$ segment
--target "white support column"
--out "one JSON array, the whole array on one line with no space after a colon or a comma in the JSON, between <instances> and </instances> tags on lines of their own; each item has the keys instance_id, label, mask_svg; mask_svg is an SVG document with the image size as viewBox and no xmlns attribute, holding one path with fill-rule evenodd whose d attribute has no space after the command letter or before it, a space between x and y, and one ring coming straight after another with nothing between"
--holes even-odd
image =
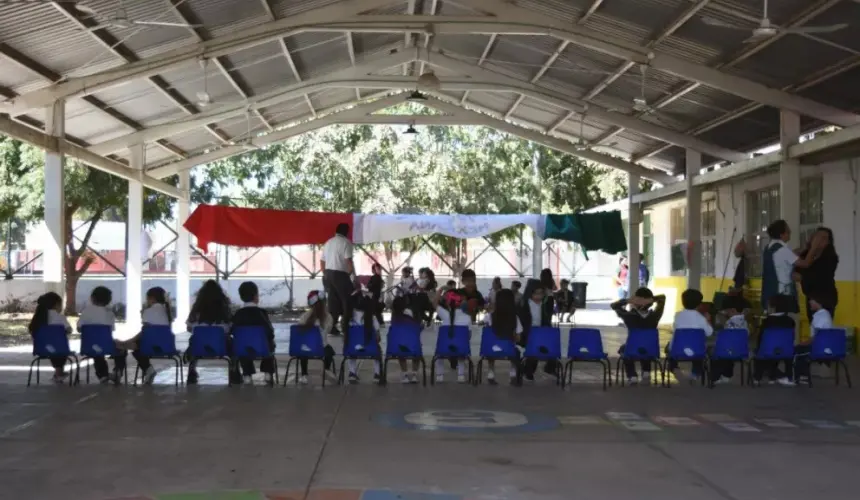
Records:
<instances>
[{"instance_id":1,"label":"white support column","mask_svg":"<svg viewBox=\"0 0 860 500\"><path fill-rule=\"evenodd\" d=\"M143 200L143 183L138 180L129 180L126 262L126 323L130 332L138 331L141 325L142 291L142 264ZM138 144L129 148L131 168L140 171L141 176L144 163L144 144Z\"/></svg>"},{"instance_id":2,"label":"white support column","mask_svg":"<svg viewBox=\"0 0 860 500\"><path fill-rule=\"evenodd\" d=\"M539 278L540 274L543 269L543 241L537 231L533 231L533 238L532 255L533 259L532 266L532 274L534 278ZM533 175L536 191L535 213L540 214L542 210L542 204L540 188L539 166L540 160L540 151L536 149L533 154Z\"/></svg>"},{"instance_id":3,"label":"white support column","mask_svg":"<svg viewBox=\"0 0 860 500\"><path fill-rule=\"evenodd\" d=\"M792 246L798 247L800 218L800 165L798 159L790 159L788 149L799 142L800 134L800 119L798 114L790 111L782 110L780 114L780 140L783 157L779 172L780 186L780 218L787 222L794 236Z\"/></svg>"},{"instance_id":4,"label":"white support column","mask_svg":"<svg viewBox=\"0 0 860 500\"><path fill-rule=\"evenodd\" d=\"M639 193L639 189L640 177L629 173L628 178L629 183L628 188L629 195L628 200L628 258L629 296L632 296L639 287L639 274L640 234L639 227L641 220L641 213L639 205L633 202L633 197Z\"/></svg>"},{"instance_id":5,"label":"white support column","mask_svg":"<svg viewBox=\"0 0 860 500\"><path fill-rule=\"evenodd\" d=\"M48 231L49 237L43 250L43 280L46 290L64 295L64 257L66 238L64 189L64 154L59 152L45 151L44 189L45 193L44 218ZM46 109L46 132L52 137L64 138L65 106L65 101L59 100Z\"/></svg>"},{"instance_id":6,"label":"white support column","mask_svg":"<svg viewBox=\"0 0 860 500\"><path fill-rule=\"evenodd\" d=\"M686 153L686 212L685 219L686 225L685 230L688 247L688 265L687 288L699 290L701 285L701 209L702 197L701 188L693 185L694 178L699 175L701 168L701 153L687 148Z\"/></svg>"},{"instance_id":7,"label":"white support column","mask_svg":"<svg viewBox=\"0 0 860 500\"><path fill-rule=\"evenodd\" d=\"M183 325L190 311L190 235L183 225L188 218L190 210L189 196L190 188L190 170L184 170L179 173L179 188L184 196L177 203L176 230L177 234L176 247L176 306L175 317L177 324Z\"/></svg>"}]
</instances>

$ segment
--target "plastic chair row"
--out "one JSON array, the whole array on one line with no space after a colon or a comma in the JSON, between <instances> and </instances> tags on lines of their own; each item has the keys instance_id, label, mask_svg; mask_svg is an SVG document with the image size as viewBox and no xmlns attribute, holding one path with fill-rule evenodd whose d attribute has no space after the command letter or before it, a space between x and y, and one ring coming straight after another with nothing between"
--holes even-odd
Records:
<instances>
[{"instance_id":1,"label":"plastic chair row","mask_svg":"<svg viewBox=\"0 0 860 500\"><path fill-rule=\"evenodd\" d=\"M34 334L34 359L31 363L28 378L28 387L31 383L33 368L37 366L36 383L40 382L39 369L41 360L59 357L66 358L72 365L74 376L69 379L70 385L79 383L80 363L89 358L115 356L121 352L116 347L111 326L87 325L81 328L81 357L71 350L65 328L61 325L46 325ZM272 358L275 363L275 373L277 382L277 366L275 357L270 348L263 327L238 327L233 329L228 349L228 338L220 326L199 326L194 329L186 355L191 359L222 359L228 362L228 374L233 367L232 363L245 359L254 360ZM176 367L175 384L184 383L184 362L182 353L176 348L175 338L170 326L143 326L138 343L139 353L151 359L166 359L174 361ZM135 371L133 381L136 385L139 367ZM89 384L89 364L86 377Z\"/></svg>"}]
</instances>

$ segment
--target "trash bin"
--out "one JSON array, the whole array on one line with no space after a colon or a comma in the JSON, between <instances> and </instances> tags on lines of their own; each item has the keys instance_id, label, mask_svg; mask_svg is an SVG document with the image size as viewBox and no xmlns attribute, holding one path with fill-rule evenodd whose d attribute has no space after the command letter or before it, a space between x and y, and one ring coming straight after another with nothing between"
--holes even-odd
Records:
<instances>
[{"instance_id":1,"label":"trash bin","mask_svg":"<svg viewBox=\"0 0 860 500\"><path fill-rule=\"evenodd\" d=\"M574 307L578 309L582 309L586 308L587 289L588 283L584 282L573 282L571 285L572 289L573 299L573 303Z\"/></svg>"}]
</instances>

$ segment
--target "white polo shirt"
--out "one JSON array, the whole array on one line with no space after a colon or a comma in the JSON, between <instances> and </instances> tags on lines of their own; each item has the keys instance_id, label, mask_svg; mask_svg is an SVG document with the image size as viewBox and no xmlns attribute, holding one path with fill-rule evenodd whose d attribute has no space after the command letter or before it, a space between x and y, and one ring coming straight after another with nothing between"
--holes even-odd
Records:
<instances>
[{"instance_id":1,"label":"white polo shirt","mask_svg":"<svg viewBox=\"0 0 860 500\"><path fill-rule=\"evenodd\" d=\"M781 246L774 252L772 257L775 271L778 282L778 294L791 295L792 276L794 265L798 259L797 255L782 241L772 241L768 246L769 249L774 245Z\"/></svg>"},{"instance_id":2,"label":"white polo shirt","mask_svg":"<svg viewBox=\"0 0 860 500\"><path fill-rule=\"evenodd\" d=\"M814 313L811 322L811 337L814 337L818 330L823 329L828 329L833 328L833 320L828 310L822 308Z\"/></svg>"},{"instance_id":3,"label":"white polo shirt","mask_svg":"<svg viewBox=\"0 0 860 500\"><path fill-rule=\"evenodd\" d=\"M353 245L347 238L339 234L337 234L328 240L325 244L322 251L322 260L325 264L325 270L349 272L346 260L353 258Z\"/></svg>"}]
</instances>

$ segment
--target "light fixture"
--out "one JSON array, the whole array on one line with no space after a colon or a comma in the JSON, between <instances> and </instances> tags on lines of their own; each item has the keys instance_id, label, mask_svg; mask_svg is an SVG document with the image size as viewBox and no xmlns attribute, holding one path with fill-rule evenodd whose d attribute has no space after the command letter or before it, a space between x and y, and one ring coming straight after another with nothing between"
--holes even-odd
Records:
<instances>
[{"instance_id":1,"label":"light fixture","mask_svg":"<svg viewBox=\"0 0 860 500\"><path fill-rule=\"evenodd\" d=\"M405 99L409 102L422 102L427 101L427 98L420 91L416 89Z\"/></svg>"},{"instance_id":2,"label":"light fixture","mask_svg":"<svg viewBox=\"0 0 860 500\"><path fill-rule=\"evenodd\" d=\"M441 82L439 79L431 69L427 69L423 74L419 76L417 83L419 88L431 89L432 90L437 90L441 89Z\"/></svg>"},{"instance_id":3,"label":"light fixture","mask_svg":"<svg viewBox=\"0 0 860 500\"><path fill-rule=\"evenodd\" d=\"M414 124L410 124L404 133L404 135L412 136L416 136L418 133L417 129L415 129Z\"/></svg>"}]
</instances>

